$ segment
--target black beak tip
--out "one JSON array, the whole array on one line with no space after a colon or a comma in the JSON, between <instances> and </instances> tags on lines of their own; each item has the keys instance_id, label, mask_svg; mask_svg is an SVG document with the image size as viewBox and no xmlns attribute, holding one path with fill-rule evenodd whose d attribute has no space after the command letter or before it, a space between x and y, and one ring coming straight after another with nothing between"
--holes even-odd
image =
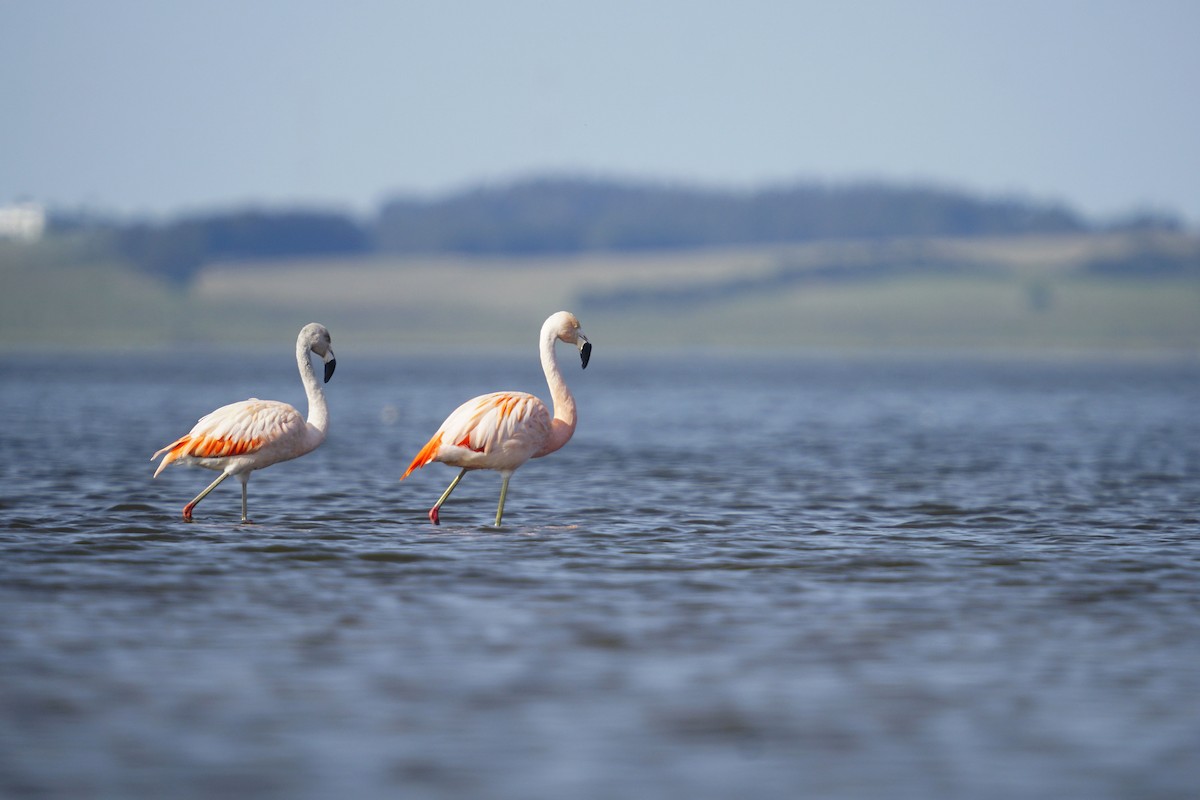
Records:
<instances>
[{"instance_id":1,"label":"black beak tip","mask_svg":"<svg viewBox=\"0 0 1200 800\"><path fill-rule=\"evenodd\" d=\"M581 355L582 368L586 369L590 359L592 346L589 342L585 342L582 346L580 353Z\"/></svg>"},{"instance_id":2,"label":"black beak tip","mask_svg":"<svg viewBox=\"0 0 1200 800\"><path fill-rule=\"evenodd\" d=\"M336 359L332 359L325 364L324 375L324 382L328 382L333 375L336 367Z\"/></svg>"}]
</instances>

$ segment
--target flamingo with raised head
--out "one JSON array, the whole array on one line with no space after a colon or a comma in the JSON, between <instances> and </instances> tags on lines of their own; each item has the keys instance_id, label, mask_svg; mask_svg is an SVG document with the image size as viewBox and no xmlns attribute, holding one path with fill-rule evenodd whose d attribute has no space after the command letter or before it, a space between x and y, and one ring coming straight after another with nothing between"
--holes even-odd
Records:
<instances>
[{"instance_id":1,"label":"flamingo with raised head","mask_svg":"<svg viewBox=\"0 0 1200 800\"><path fill-rule=\"evenodd\" d=\"M437 461L462 468L427 515L434 525L440 524L439 509L469 470L482 469L497 470L503 477L495 521L496 528L501 524L509 482L513 472L531 458L542 457L563 447L572 437L577 424L575 400L564 380L555 355L555 343L560 340L578 347L583 368L587 367L592 346L580 329L580 323L573 314L562 310L550 316L542 326L539 341L541 362L553 400L553 414L542 400L528 393L507 391L482 395L466 402L450 414L413 460L401 480L430 462Z\"/></svg>"},{"instance_id":2,"label":"flamingo with raised head","mask_svg":"<svg viewBox=\"0 0 1200 800\"><path fill-rule=\"evenodd\" d=\"M309 354L314 353L324 361L324 381L328 382L335 370L336 362L328 330L320 324L310 323L301 329L296 344L296 359L307 397L309 411L307 420L290 404L253 398L221 407L201 418L189 433L153 454L151 461L166 454L154 473L155 478L171 463L188 464L219 471L221 475L183 508L183 519L191 520L194 507L226 478L236 474L242 485L242 522L247 524L247 484L252 471L307 454L317 448L326 438L328 427L328 410L323 390L315 375Z\"/></svg>"}]
</instances>

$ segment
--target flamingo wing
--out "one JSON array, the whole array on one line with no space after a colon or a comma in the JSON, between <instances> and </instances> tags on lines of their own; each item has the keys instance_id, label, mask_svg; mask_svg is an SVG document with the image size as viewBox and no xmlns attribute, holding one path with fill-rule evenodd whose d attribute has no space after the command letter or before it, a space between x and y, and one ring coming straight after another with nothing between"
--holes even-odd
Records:
<instances>
[{"instance_id":1,"label":"flamingo wing","mask_svg":"<svg viewBox=\"0 0 1200 800\"><path fill-rule=\"evenodd\" d=\"M172 462L178 459L218 459L255 453L274 443L301 439L306 429L305 420L296 409L285 403L253 398L219 408L201 418L189 433L153 454L152 460L166 454L155 473L155 477Z\"/></svg>"},{"instance_id":2,"label":"flamingo wing","mask_svg":"<svg viewBox=\"0 0 1200 800\"><path fill-rule=\"evenodd\" d=\"M486 468L515 468L537 451L550 434L552 422L550 411L538 397L522 392L497 392L477 397L464 403L448 416L439 429L416 456L402 478L406 477L414 470L435 460Z\"/></svg>"}]
</instances>

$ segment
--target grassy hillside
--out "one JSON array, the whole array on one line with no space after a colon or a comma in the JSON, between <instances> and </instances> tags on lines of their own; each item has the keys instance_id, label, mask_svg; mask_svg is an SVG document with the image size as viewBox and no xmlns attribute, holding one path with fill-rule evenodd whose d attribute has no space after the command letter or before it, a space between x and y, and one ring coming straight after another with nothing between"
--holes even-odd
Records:
<instances>
[{"instance_id":1,"label":"grassy hillside","mask_svg":"<svg viewBox=\"0 0 1200 800\"><path fill-rule=\"evenodd\" d=\"M275 347L289 340L301 324L315 319L329 324L342 352L402 349L528 347L545 315L562 307L577 310L598 347L902 348L1200 354L1200 270L1189 267L1200 242L1184 234L1144 234L875 241L704 250L518 258L370 256L209 264L181 289L147 278L124 263L89 261L85 252L30 260L0 247L0 275L7 289L0 300L0 343L7 347L137 347L195 343ZM1137 253L1178 253L1186 269L1161 271L1141 277L1093 268L1096 264L1135 263Z\"/></svg>"}]
</instances>

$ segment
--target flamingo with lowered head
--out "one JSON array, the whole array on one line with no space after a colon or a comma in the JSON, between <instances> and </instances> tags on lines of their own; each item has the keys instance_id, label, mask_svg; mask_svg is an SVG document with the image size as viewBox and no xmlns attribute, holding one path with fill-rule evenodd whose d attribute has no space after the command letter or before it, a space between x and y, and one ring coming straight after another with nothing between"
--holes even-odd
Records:
<instances>
[{"instance_id":1,"label":"flamingo with lowered head","mask_svg":"<svg viewBox=\"0 0 1200 800\"><path fill-rule=\"evenodd\" d=\"M336 364L328 330L320 324L310 323L301 329L296 344L296 359L307 396L309 411L306 421L292 405L253 398L221 407L201 418L189 433L153 454L151 461L166 454L154 473L155 478L171 463L188 464L222 472L220 476L183 508L183 518L191 521L193 508L226 478L235 474L242 483L242 522L247 524L247 484L251 472L275 463L296 458L314 450L325 440L328 428L328 411L321 384L317 381L309 356L310 351L323 359L325 383L332 377Z\"/></svg>"},{"instance_id":2,"label":"flamingo with lowered head","mask_svg":"<svg viewBox=\"0 0 1200 800\"><path fill-rule=\"evenodd\" d=\"M505 391L482 395L466 402L450 414L413 460L401 480L430 462L437 461L461 468L459 473L427 514L434 525L440 524L439 510L468 470L495 469L502 475L502 485L495 520L496 528L501 524L509 481L513 472L531 458L542 457L563 447L572 438L577 422L575 401L560 372L554 348L559 340L578 347L583 369L590 359L591 345L580 329L580 323L572 313L561 311L550 316L542 326L539 341L541 362L552 397L553 412L536 396L522 392Z\"/></svg>"}]
</instances>

